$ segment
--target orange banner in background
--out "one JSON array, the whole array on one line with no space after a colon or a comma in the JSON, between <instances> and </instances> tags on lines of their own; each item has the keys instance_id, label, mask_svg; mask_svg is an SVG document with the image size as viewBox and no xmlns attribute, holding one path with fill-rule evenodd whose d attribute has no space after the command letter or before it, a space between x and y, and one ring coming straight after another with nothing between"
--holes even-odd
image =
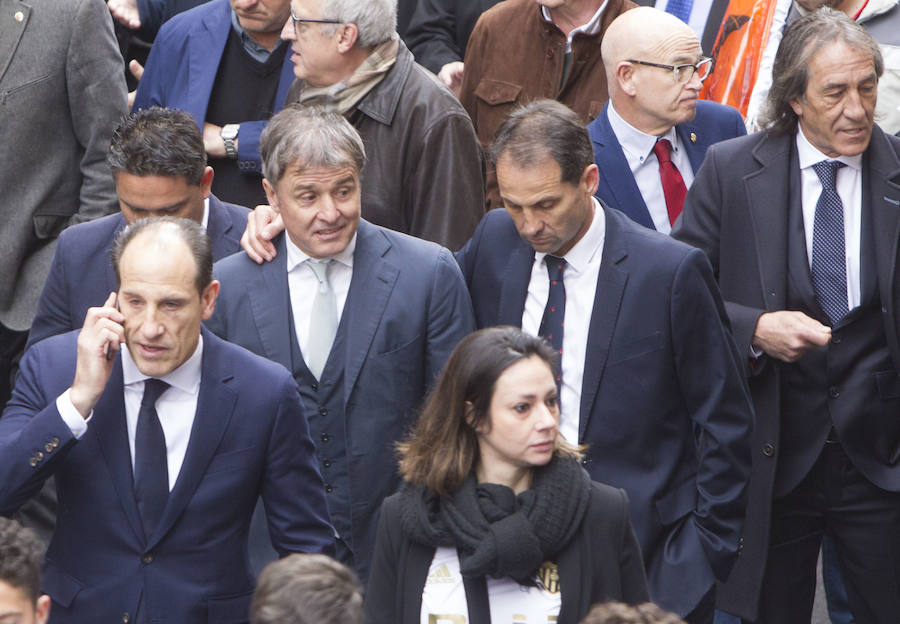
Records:
<instances>
[{"instance_id":1,"label":"orange banner in background","mask_svg":"<svg viewBox=\"0 0 900 624\"><path fill-rule=\"evenodd\" d=\"M746 117L751 94L759 69L770 31L777 2L770 0L730 0L712 54L716 64L713 71L704 83L700 98L715 101L735 107Z\"/></svg>"}]
</instances>

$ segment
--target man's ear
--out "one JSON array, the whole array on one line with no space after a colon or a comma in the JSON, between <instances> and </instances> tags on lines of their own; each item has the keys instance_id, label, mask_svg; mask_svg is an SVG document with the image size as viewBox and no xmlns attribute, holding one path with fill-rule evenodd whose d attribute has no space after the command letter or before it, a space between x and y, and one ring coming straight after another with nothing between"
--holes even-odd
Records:
<instances>
[{"instance_id":1,"label":"man's ear","mask_svg":"<svg viewBox=\"0 0 900 624\"><path fill-rule=\"evenodd\" d=\"M37 624L46 624L49 618L51 606L51 598L45 594L39 597L35 606L35 620Z\"/></svg>"},{"instance_id":2,"label":"man's ear","mask_svg":"<svg viewBox=\"0 0 900 624\"><path fill-rule=\"evenodd\" d=\"M217 280L214 280L209 283L201 294L201 318L204 320L208 320L213 314L217 297L219 292L220 284Z\"/></svg>"},{"instance_id":3,"label":"man's ear","mask_svg":"<svg viewBox=\"0 0 900 624\"><path fill-rule=\"evenodd\" d=\"M622 61L617 64L615 76L618 84L618 88L623 92L632 97L636 94L636 86L634 83L634 77L635 73L633 64L627 61Z\"/></svg>"},{"instance_id":4,"label":"man's ear","mask_svg":"<svg viewBox=\"0 0 900 624\"><path fill-rule=\"evenodd\" d=\"M203 194L204 199L208 198L211 192L211 186L213 181L214 173L214 169L210 166L206 166L203 175L201 179L201 187Z\"/></svg>"},{"instance_id":5,"label":"man's ear","mask_svg":"<svg viewBox=\"0 0 900 624\"><path fill-rule=\"evenodd\" d=\"M359 33L357 25L353 23L347 23L339 26L337 43L338 47L338 51L342 54L349 52L357 42Z\"/></svg>"},{"instance_id":6,"label":"man's ear","mask_svg":"<svg viewBox=\"0 0 900 624\"><path fill-rule=\"evenodd\" d=\"M275 212L280 214L280 208L276 191L273 184L267 179L264 177L262 181L264 190L268 200L269 204Z\"/></svg>"}]
</instances>

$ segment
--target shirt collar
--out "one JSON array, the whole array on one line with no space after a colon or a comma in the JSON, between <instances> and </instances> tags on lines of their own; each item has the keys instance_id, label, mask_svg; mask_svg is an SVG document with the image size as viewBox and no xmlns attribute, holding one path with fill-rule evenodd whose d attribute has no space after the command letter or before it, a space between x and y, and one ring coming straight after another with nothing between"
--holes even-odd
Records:
<instances>
[{"instance_id":1,"label":"shirt collar","mask_svg":"<svg viewBox=\"0 0 900 624\"><path fill-rule=\"evenodd\" d=\"M237 33L240 39L242 46L248 54L256 60L262 62L266 62L271 54L271 51L260 45L249 36L240 25L239 19L234 10L232 8L231 15L231 21L233 30Z\"/></svg>"},{"instance_id":2,"label":"shirt collar","mask_svg":"<svg viewBox=\"0 0 900 624\"><path fill-rule=\"evenodd\" d=\"M826 155L816 148L806 137L799 125L796 139L800 168L805 169L811 167L815 164L824 160L835 160L841 162L857 171L861 170L861 165L862 155L850 156L840 156L833 158Z\"/></svg>"},{"instance_id":3,"label":"shirt collar","mask_svg":"<svg viewBox=\"0 0 900 624\"><path fill-rule=\"evenodd\" d=\"M608 2L604 1L592 17L587 23L576 28L571 31L568 36L569 43L575 34L579 33L583 33L587 35L595 35L600 31L601 23L601 19ZM542 16L546 22L554 23L549 10L546 6L541 5L541 10Z\"/></svg>"},{"instance_id":4,"label":"shirt collar","mask_svg":"<svg viewBox=\"0 0 900 624\"><path fill-rule=\"evenodd\" d=\"M657 137L643 132L634 127L622 118L615 110L611 101L608 107L608 119L613 130L623 149L629 152L643 162L652 151L658 139L668 139L672 146L673 150L677 151L679 146L674 126L665 133Z\"/></svg>"},{"instance_id":5,"label":"shirt collar","mask_svg":"<svg viewBox=\"0 0 900 624\"><path fill-rule=\"evenodd\" d=\"M207 197L204 201L204 211L202 219L201 224L204 229L208 229L209 215L209 198Z\"/></svg>"},{"instance_id":6,"label":"shirt collar","mask_svg":"<svg viewBox=\"0 0 900 624\"><path fill-rule=\"evenodd\" d=\"M289 235L285 233L285 238L287 253L286 261L288 274L305 261L320 261L312 258L292 242ZM337 261L352 269L353 265L353 256L358 234L358 230L352 237L350 242L344 250L337 254L328 258Z\"/></svg>"},{"instance_id":7,"label":"shirt collar","mask_svg":"<svg viewBox=\"0 0 900 624\"><path fill-rule=\"evenodd\" d=\"M198 343L193 353L187 360L174 370L160 378L171 386L189 394L198 394L200 385L203 344L202 333L198 338ZM126 387L135 384L144 382L149 377L140 372L126 347L122 347L121 352L123 375L123 382Z\"/></svg>"},{"instance_id":8,"label":"shirt collar","mask_svg":"<svg viewBox=\"0 0 900 624\"><path fill-rule=\"evenodd\" d=\"M605 214L600 203L596 198L592 197L593 214L591 224L583 236L564 256L568 266L576 273L580 273L586 270L589 264L602 248L605 235ZM541 262L547 254L542 252L536 252L535 257L536 262Z\"/></svg>"}]
</instances>

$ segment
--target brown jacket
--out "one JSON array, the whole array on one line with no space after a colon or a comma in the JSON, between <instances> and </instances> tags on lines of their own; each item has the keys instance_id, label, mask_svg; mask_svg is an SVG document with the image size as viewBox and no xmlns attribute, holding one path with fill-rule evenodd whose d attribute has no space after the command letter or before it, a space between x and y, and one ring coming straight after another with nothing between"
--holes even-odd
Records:
<instances>
[{"instance_id":1,"label":"brown jacket","mask_svg":"<svg viewBox=\"0 0 900 624\"><path fill-rule=\"evenodd\" d=\"M401 41L396 62L381 82L372 89L348 115L348 119L361 135L368 159L361 175L362 216L372 223L444 245L452 250L459 249L468 240L483 215L483 156L470 120L454 96L429 72L417 64L406 46ZM297 80L287 94L287 102L296 102L306 83Z\"/></svg>"},{"instance_id":2,"label":"brown jacket","mask_svg":"<svg viewBox=\"0 0 900 624\"><path fill-rule=\"evenodd\" d=\"M564 103L584 118L586 125L598 115L608 99L606 78L600 51L601 38L609 24L624 11L637 6L630 0L609 0L603 15L599 32L593 35L577 34L573 40L573 60L565 82L561 84L565 55L566 37L558 27L544 20L540 6L533 0L505 0L481 15L469 40L465 57L465 69L461 91L461 101L471 118L483 147L487 150L500 123L515 106L540 98L552 98ZM489 166L486 197L489 208L501 207L495 174Z\"/></svg>"}]
</instances>

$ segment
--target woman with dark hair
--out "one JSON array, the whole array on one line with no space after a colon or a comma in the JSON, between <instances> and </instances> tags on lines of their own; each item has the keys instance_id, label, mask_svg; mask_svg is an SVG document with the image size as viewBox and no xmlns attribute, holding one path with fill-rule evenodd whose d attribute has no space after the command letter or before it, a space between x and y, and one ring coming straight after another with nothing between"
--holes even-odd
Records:
<instances>
[{"instance_id":1,"label":"woman with dark hair","mask_svg":"<svg viewBox=\"0 0 900 624\"><path fill-rule=\"evenodd\" d=\"M558 435L559 406L555 375L557 355L548 344L513 327L483 329L468 336L453 351L409 439L398 446L403 488L383 503L365 606L366 624L433 624L442 619L458 624L507 624L511 622L576 624L594 603L610 599L639 604L649 598L639 547L630 524L625 492L592 481L580 465L581 452Z\"/></svg>"}]
</instances>

